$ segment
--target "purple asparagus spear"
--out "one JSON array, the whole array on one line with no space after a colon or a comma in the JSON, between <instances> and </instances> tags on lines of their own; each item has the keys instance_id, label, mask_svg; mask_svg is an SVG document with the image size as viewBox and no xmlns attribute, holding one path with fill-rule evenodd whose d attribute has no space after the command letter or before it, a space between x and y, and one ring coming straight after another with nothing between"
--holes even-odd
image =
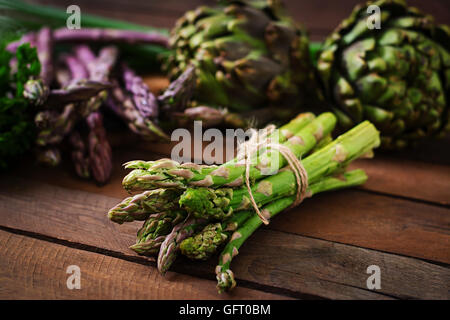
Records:
<instances>
[{"instance_id":1,"label":"purple asparagus spear","mask_svg":"<svg viewBox=\"0 0 450 320\"><path fill-rule=\"evenodd\" d=\"M37 32L36 37L36 46L39 60L41 64L41 68L40 77L43 81L45 85L50 86L51 82L53 79L53 63L52 59L53 45L53 40L52 33L51 29L47 27L43 27Z\"/></svg>"},{"instance_id":2,"label":"purple asparagus spear","mask_svg":"<svg viewBox=\"0 0 450 320\"><path fill-rule=\"evenodd\" d=\"M18 47L23 44L26 43L30 43L31 46L36 46L36 33L32 32L30 32L25 34L18 40L10 43L6 46L6 50L11 53L15 53Z\"/></svg>"},{"instance_id":3,"label":"purple asparagus spear","mask_svg":"<svg viewBox=\"0 0 450 320\"><path fill-rule=\"evenodd\" d=\"M179 126L185 127L193 125L194 121L198 120L202 122L203 127L211 127L219 125L224 123L226 114L227 114L226 110L220 110L215 108L204 106L200 106L196 107L188 108L182 112L174 112L173 116Z\"/></svg>"},{"instance_id":4,"label":"purple asparagus spear","mask_svg":"<svg viewBox=\"0 0 450 320\"><path fill-rule=\"evenodd\" d=\"M100 50L98 57L92 52L88 46L83 45L76 48L76 54L78 59L83 62L89 74L89 79L96 81L108 81L110 73L116 62L118 57L118 50L116 47L112 46L105 47Z\"/></svg>"},{"instance_id":5,"label":"purple asparagus spear","mask_svg":"<svg viewBox=\"0 0 450 320\"><path fill-rule=\"evenodd\" d=\"M62 112L59 112L55 110L45 110L36 114L35 119L36 126L40 129L37 135L36 144L40 146L54 145L60 143L67 134L72 131L73 128L78 120L78 117L74 116L77 108L75 104L66 104Z\"/></svg>"},{"instance_id":6,"label":"purple asparagus spear","mask_svg":"<svg viewBox=\"0 0 450 320\"><path fill-rule=\"evenodd\" d=\"M92 97L95 97L99 92L103 91L112 87L111 83L86 80L84 81L80 81L70 85L63 89L58 89L50 90L47 100L45 102L45 107L49 108L54 107L59 107L69 103L84 102Z\"/></svg>"},{"instance_id":7,"label":"purple asparagus spear","mask_svg":"<svg viewBox=\"0 0 450 320\"><path fill-rule=\"evenodd\" d=\"M90 41L97 42L121 42L131 44L150 44L159 45L164 47L168 47L168 38L160 34L154 33L115 29L91 28L87 28L72 30L65 28L61 28L53 31L56 42L86 42Z\"/></svg>"},{"instance_id":8,"label":"purple asparagus spear","mask_svg":"<svg viewBox=\"0 0 450 320\"><path fill-rule=\"evenodd\" d=\"M166 113L170 113L174 111L181 111L187 108L189 102L192 98L195 90L196 84L196 80L195 67L189 66L177 79L170 83L169 87L165 90L163 94L158 97L158 101L161 109Z\"/></svg>"},{"instance_id":9,"label":"purple asparagus spear","mask_svg":"<svg viewBox=\"0 0 450 320\"><path fill-rule=\"evenodd\" d=\"M116 83L115 87L110 91L110 95L107 100L106 105L117 115L125 121L130 130L147 139L153 140L156 138L165 140L169 140L169 137L152 121L148 118L143 117L136 107L132 98Z\"/></svg>"},{"instance_id":10,"label":"purple asparagus spear","mask_svg":"<svg viewBox=\"0 0 450 320\"><path fill-rule=\"evenodd\" d=\"M79 132L74 130L69 137L69 141L72 148L71 154L72 160L74 164L77 175L83 178L89 178L90 174L90 164L89 157L87 153L87 149L85 144Z\"/></svg>"},{"instance_id":11,"label":"purple asparagus spear","mask_svg":"<svg viewBox=\"0 0 450 320\"><path fill-rule=\"evenodd\" d=\"M71 82L80 81L78 80L84 79L88 79L88 73L86 69L84 64L76 57L71 55L64 56L64 60L70 72L71 76Z\"/></svg>"},{"instance_id":12,"label":"purple asparagus spear","mask_svg":"<svg viewBox=\"0 0 450 320\"><path fill-rule=\"evenodd\" d=\"M88 68L87 66L91 63L95 61L96 57L93 51L86 45L77 45L79 46L75 47L75 54L78 60L83 62L87 69Z\"/></svg>"},{"instance_id":13,"label":"purple asparagus spear","mask_svg":"<svg viewBox=\"0 0 450 320\"><path fill-rule=\"evenodd\" d=\"M76 54L79 60L82 61L88 73L89 79L92 81L99 81L104 82L109 81L110 73L116 62L118 57L118 51L116 47L112 46L105 47L100 50L98 57L92 52L88 46L83 45L76 48ZM101 91L94 97L87 101L84 115L87 116L91 112L96 111L106 99L108 94L107 91Z\"/></svg>"},{"instance_id":14,"label":"purple asparagus spear","mask_svg":"<svg viewBox=\"0 0 450 320\"><path fill-rule=\"evenodd\" d=\"M92 175L97 182L104 183L109 179L112 169L112 153L110 145L107 139L106 132L103 125L103 116L98 112L93 112L88 116L86 120L90 130L88 138L89 150L89 158Z\"/></svg>"},{"instance_id":15,"label":"purple asparagus spear","mask_svg":"<svg viewBox=\"0 0 450 320\"><path fill-rule=\"evenodd\" d=\"M38 162L47 166L53 167L57 166L60 162L61 161L61 157L59 149L53 146L49 148L38 148L36 151L36 158Z\"/></svg>"},{"instance_id":16,"label":"purple asparagus spear","mask_svg":"<svg viewBox=\"0 0 450 320\"><path fill-rule=\"evenodd\" d=\"M135 105L137 109L144 118L150 118L148 117L156 118L158 115L158 103L156 98L150 91L147 85L140 76L137 76L134 71L129 68L124 63L123 68L123 78L125 85L126 90L131 94Z\"/></svg>"},{"instance_id":17,"label":"purple asparagus spear","mask_svg":"<svg viewBox=\"0 0 450 320\"><path fill-rule=\"evenodd\" d=\"M72 30L65 28L61 28L52 31L52 36L55 42L107 42L105 43L114 42L132 44L150 44L159 45L165 47L169 46L167 37L157 33L135 31L131 30L110 29L96 28L87 28ZM13 54L21 44L29 42L33 44L36 38L36 32L31 32L22 36L22 38L9 44L5 49Z\"/></svg>"}]
</instances>

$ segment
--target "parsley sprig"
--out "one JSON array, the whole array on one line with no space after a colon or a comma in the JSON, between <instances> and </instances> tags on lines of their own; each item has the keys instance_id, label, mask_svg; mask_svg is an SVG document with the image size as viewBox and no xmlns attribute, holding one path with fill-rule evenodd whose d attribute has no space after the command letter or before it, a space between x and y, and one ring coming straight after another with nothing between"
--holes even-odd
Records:
<instances>
[{"instance_id":1,"label":"parsley sprig","mask_svg":"<svg viewBox=\"0 0 450 320\"><path fill-rule=\"evenodd\" d=\"M33 106L23 96L24 87L26 82L30 79L38 77L41 68L36 49L32 47L27 43L20 46L17 50L15 56L5 50L6 42L0 49L0 169L5 169L15 159L26 152L32 147L35 134L35 128L33 120L34 110ZM13 58L16 58L17 68L12 69L10 64Z\"/></svg>"}]
</instances>

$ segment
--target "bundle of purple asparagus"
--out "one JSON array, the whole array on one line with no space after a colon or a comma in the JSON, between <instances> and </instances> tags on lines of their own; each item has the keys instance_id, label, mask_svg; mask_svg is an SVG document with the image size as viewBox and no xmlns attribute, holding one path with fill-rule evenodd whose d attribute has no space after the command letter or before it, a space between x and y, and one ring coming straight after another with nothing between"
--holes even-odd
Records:
<instances>
[{"instance_id":1,"label":"bundle of purple asparagus","mask_svg":"<svg viewBox=\"0 0 450 320\"><path fill-rule=\"evenodd\" d=\"M36 49L41 67L39 76L28 79L25 84L23 95L35 108L34 120L37 131L35 142L36 158L41 163L52 166L58 165L61 160L61 152L63 145L68 147L76 172L80 177L87 178L91 177L99 183L105 183L110 176L112 165L111 149L104 126L102 113L106 112L114 114L134 133L147 140L169 140L167 133L170 129L181 126L186 127L191 125L194 120L202 120L204 128L224 124L239 127L247 126L245 117L207 106L193 106L189 103L194 93L197 80L195 69L191 66L175 80L158 96L154 95L141 76L131 69L121 57L121 51L113 44L95 50L87 44L94 44L97 49L100 43L108 42L134 44L149 44L166 47L169 41L163 35L145 32L107 29L93 29L69 30L65 28L52 30L46 26L38 31L25 34L22 38L5 46L8 52L15 53L20 46L27 44ZM54 50L60 44L64 44L66 50ZM14 60L10 63L14 68Z\"/></svg>"}]
</instances>

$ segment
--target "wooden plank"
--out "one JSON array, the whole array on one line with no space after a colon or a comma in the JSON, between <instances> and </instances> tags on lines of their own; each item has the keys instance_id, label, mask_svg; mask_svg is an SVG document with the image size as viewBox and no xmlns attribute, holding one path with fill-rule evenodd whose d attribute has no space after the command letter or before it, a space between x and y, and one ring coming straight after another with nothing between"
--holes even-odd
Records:
<instances>
[{"instance_id":1,"label":"wooden plank","mask_svg":"<svg viewBox=\"0 0 450 320\"><path fill-rule=\"evenodd\" d=\"M196 300L215 299L289 299L286 297L241 287L230 294L218 295L215 286L215 282L196 278L171 272L164 278L160 277L156 269L147 266L100 254L72 248L0 230L0 299L128 299L132 300L151 299L192 299ZM75 265L79 267L81 272L81 290L69 290L66 284L69 276L66 272L69 265Z\"/></svg>"},{"instance_id":2,"label":"wooden plank","mask_svg":"<svg viewBox=\"0 0 450 320\"><path fill-rule=\"evenodd\" d=\"M321 194L306 200L298 207L284 213L282 219L274 219L270 226L273 229L333 241L389 252L450 264L450 210L448 209L410 201L371 194L356 190L346 190L325 194Z\"/></svg>"},{"instance_id":3,"label":"wooden plank","mask_svg":"<svg viewBox=\"0 0 450 320\"><path fill-rule=\"evenodd\" d=\"M243 249L234 266L238 279L256 285L265 285L288 291L292 295L298 297L352 298L378 299L391 297L442 298L445 290L439 287L447 284L448 268L438 266L418 260L332 242L276 231L265 230L256 234ZM118 201L113 198L36 183L13 178L9 178L0 182L0 226L22 230L36 234L40 234L72 243L77 243L138 259L144 259L137 256L126 248L133 242L138 223L125 224L121 226L108 222L105 212ZM382 269L388 270L390 285L378 292L368 291L365 284L366 274L361 275L360 270L366 269L369 263L383 265ZM176 271L186 272L204 277L213 278L214 260L207 263L184 263L182 259L175 267ZM427 251L436 251L436 248L428 247L417 253L427 255ZM404 283L405 277L412 277L414 284ZM325 210L329 212L333 204L329 204ZM353 220L346 226L352 230ZM418 244L423 240L419 238L413 243ZM324 221L325 228L331 222ZM360 229L361 234L365 234L365 229ZM384 237L390 237L389 233L384 233ZM413 289L416 284L421 290Z\"/></svg>"},{"instance_id":4,"label":"wooden plank","mask_svg":"<svg viewBox=\"0 0 450 320\"><path fill-rule=\"evenodd\" d=\"M281 282L283 287L290 290L301 290L308 293L320 296L329 296L330 288L335 287L334 298L345 299L351 299L356 296L360 298L371 299L383 299L392 297L404 299L450 299L450 269L441 267L418 260L350 246L304 237L267 230L262 233L260 229L240 251L238 258L234 261L233 270L239 277L248 277L252 279L258 279L259 283L274 285ZM366 282L368 277L367 268L372 265L379 266L381 271L381 289L374 291L367 290ZM385 296L374 297L375 292Z\"/></svg>"},{"instance_id":5,"label":"wooden plank","mask_svg":"<svg viewBox=\"0 0 450 320\"><path fill-rule=\"evenodd\" d=\"M450 166L403 159L398 157L381 154L372 159L366 159L357 161L349 167L354 168L361 168L365 170L369 177L368 181L360 188L387 194L438 203L444 205L450 205Z\"/></svg>"}]
</instances>

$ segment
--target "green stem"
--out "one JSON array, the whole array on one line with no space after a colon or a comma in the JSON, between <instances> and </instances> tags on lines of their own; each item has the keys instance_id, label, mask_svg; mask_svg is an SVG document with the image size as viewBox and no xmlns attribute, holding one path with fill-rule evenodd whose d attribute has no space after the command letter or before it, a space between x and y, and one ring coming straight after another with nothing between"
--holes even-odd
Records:
<instances>
[{"instance_id":1,"label":"green stem","mask_svg":"<svg viewBox=\"0 0 450 320\"><path fill-rule=\"evenodd\" d=\"M231 239L222 251L216 271L219 292L228 291L232 289L236 284L233 273L230 268L231 261L238 253L241 246L261 225L262 221L257 215L253 214L244 224L233 233ZM322 192L344 188L362 184L368 179L363 170L358 169L346 173L341 177L333 177L327 178L320 182L311 186L309 190L312 195ZM279 213L292 205L295 198L292 196L277 200L265 206L263 210L272 218Z\"/></svg>"},{"instance_id":2,"label":"green stem","mask_svg":"<svg viewBox=\"0 0 450 320\"><path fill-rule=\"evenodd\" d=\"M54 26L66 26L67 19L69 15L66 12L65 8L59 8L51 6L47 6L40 4L34 4L26 3L20 0L0 0L0 9L10 10L14 13L18 13L24 15L23 19L28 22L30 19L35 22L37 17L40 21L35 27L40 28L44 24L51 24ZM166 35L170 33L166 30L132 23L121 20L113 19L85 13L83 12L81 16L81 21L82 27L89 27L110 28L131 30L144 31L151 31L160 33Z\"/></svg>"},{"instance_id":3,"label":"green stem","mask_svg":"<svg viewBox=\"0 0 450 320\"><path fill-rule=\"evenodd\" d=\"M32 4L26 3L20 0L0 0L0 9L5 11L10 15L14 17L15 22L20 23L22 27L31 30L37 30L44 26L50 26L53 28L66 26L67 18L70 16L66 12L65 8L59 8L37 4ZM158 69L160 60L170 55L172 51L157 45L132 45L124 44L120 45L121 51L121 56L126 60L132 68L143 72L154 71ZM120 20L112 19L94 15L83 13L81 15L81 27L90 27L120 29L153 32L168 36L169 30L140 25Z\"/></svg>"}]
</instances>

